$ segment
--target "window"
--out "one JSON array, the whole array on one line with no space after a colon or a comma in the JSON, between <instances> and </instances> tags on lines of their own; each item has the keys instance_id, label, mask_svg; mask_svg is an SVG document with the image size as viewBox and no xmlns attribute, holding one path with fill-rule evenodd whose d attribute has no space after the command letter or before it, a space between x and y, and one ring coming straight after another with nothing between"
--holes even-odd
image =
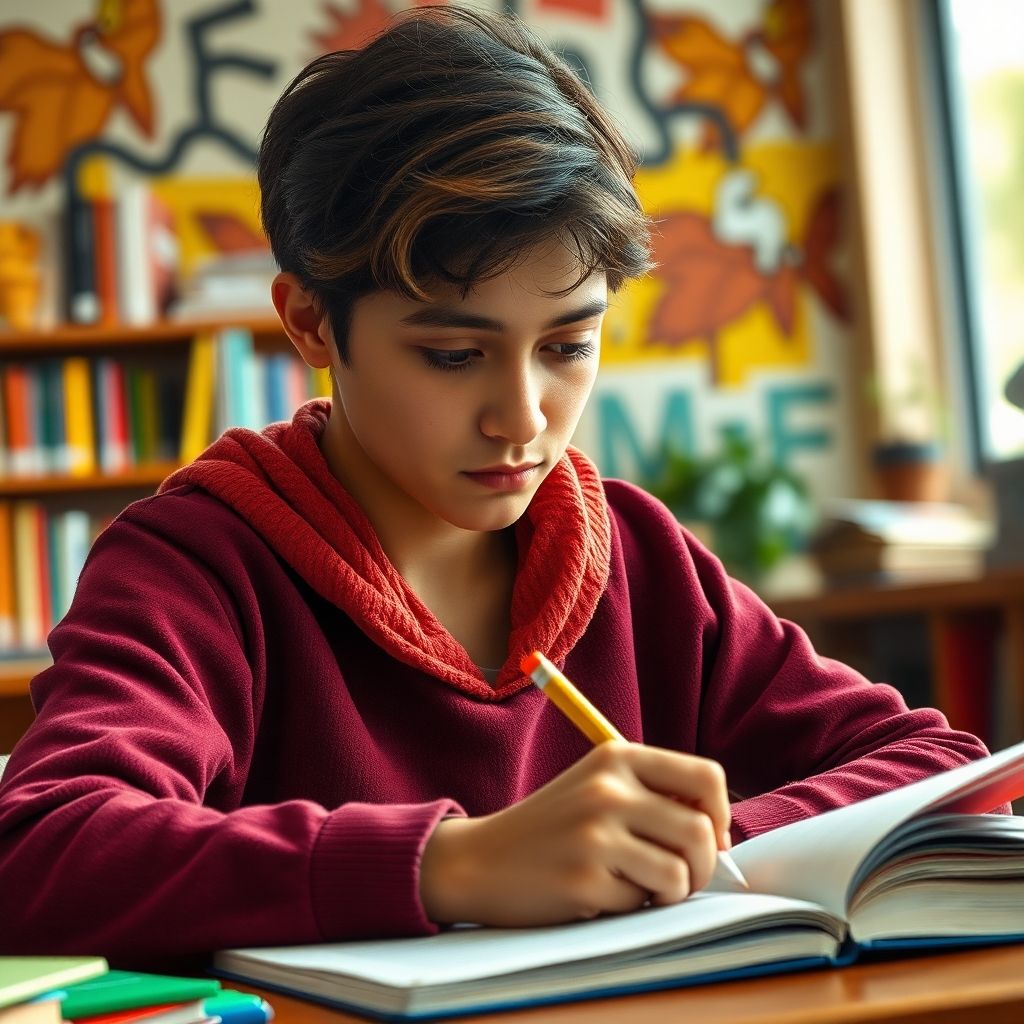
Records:
<instances>
[{"instance_id":1,"label":"window","mask_svg":"<svg viewBox=\"0 0 1024 1024\"><path fill-rule=\"evenodd\" d=\"M949 196L953 226L956 304L959 308L975 437L975 455L980 464L1024 456L1024 414L1006 399L1005 386L1024 361L1024 33L1021 29L1022 0L933 0L942 101L942 120L949 161Z\"/></svg>"}]
</instances>

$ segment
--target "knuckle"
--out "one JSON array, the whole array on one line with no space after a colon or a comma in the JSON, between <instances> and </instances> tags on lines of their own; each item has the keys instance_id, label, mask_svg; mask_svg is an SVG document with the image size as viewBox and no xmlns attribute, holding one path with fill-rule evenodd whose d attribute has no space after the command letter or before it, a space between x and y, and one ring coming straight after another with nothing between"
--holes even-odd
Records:
<instances>
[{"instance_id":1,"label":"knuckle","mask_svg":"<svg viewBox=\"0 0 1024 1024\"><path fill-rule=\"evenodd\" d=\"M664 883L662 891L664 898L677 901L686 897L691 892L691 873L689 864L682 857L675 857L666 864L664 872Z\"/></svg>"},{"instance_id":2,"label":"knuckle","mask_svg":"<svg viewBox=\"0 0 1024 1024\"><path fill-rule=\"evenodd\" d=\"M719 789L724 791L726 786L726 777L724 769L721 764L716 761L708 759L703 759L699 764L698 768L701 775L701 779L709 789Z\"/></svg>"},{"instance_id":3,"label":"knuckle","mask_svg":"<svg viewBox=\"0 0 1024 1024\"><path fill-rule=\"evenodd\" d=\"M608 772L600 772L588 778L584 791L585 807L600 812L619 808L629 801L628 788L620 778Z\"/></svg>"}]
</instances>

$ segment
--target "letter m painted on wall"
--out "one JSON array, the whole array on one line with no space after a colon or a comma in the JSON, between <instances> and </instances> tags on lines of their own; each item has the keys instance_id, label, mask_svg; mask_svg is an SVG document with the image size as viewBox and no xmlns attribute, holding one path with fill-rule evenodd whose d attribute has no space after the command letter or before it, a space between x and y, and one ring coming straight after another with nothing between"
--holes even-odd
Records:
<instances>
[{"instance_id":1,"label":"letter m painted on wall","mask_svg":"<svg viewBox=\"0 0 1024 1024\"><path fill-rule=\"evenodd\" d=\"M608 477L619 477L636 481L656 479L661 473L664 465L666 448L685 454L695 453L695 440L691 396L682 391L673 390L665 393L661 418L652 440L645 445L637 433L634 422L620 396L606 392L597 396L598 459L601 474Z\"/></svg>"}]
</instances>

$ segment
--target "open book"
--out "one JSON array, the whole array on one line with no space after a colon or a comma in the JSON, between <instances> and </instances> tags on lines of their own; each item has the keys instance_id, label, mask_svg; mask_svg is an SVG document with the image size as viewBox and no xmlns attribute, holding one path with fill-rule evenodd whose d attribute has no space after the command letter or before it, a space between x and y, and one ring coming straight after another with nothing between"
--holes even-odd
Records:
<instances>
[{"instance_id":1,"label":"open book","mask_svg":"<svg viewBox=\"0 0 1024 1024\"><path fill-rule=\"evenodd\" d=\"M732 856L751 884L751 892L703 891L677 905L560 926L513 930L458 927L432 937L222 951L214 957L214 972L356 1011L391 1019L446 1016L830 964L841 967L870 947L921 947L1024 939L1024 818L981 813L1024 795L1024 742L1020 745L867 800L785 826L734 846Z\"/></svg>"}]
</instances>

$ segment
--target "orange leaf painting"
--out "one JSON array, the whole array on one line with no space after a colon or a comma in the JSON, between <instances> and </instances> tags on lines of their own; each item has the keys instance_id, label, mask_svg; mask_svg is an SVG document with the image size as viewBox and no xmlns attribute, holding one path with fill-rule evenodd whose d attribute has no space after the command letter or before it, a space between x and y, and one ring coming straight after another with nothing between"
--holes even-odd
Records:
<instances>
[{"instance_id":1,"label":"orange leaf painting","mask_svg":"<svg viewBox=\"0 0 1024 1024\"><path fill-rule=\"evenodd\" d=\"M672 102L708 104L721 110L738 135L744 134L770 100L778 98L794 124L803 128L805 121L805 104L799 77L800 66L812 45L813 25L807 0L774 0L767 6L762 24L736 41L726 39L704 19L685 15L648 14L648 23L657 45L685 71L685 80L671 98ZM705 146L714 143L718 132L710 127L705 136ZM775 69L771 73L764 68L766 58Z\"/></svg>"},{"instance_id":2,"label":"orange leaf painting","mask_svg":"<svg viewBox=\"0 0 1024 1024\"><path fill-rule=\"evenodd\" d=\"M331 3L323 3L322 10L329 23L323 31L313 35L312 40L318 54L358 48L383 30L392 17L393 9L380 0L357 0L352 12L340 9ZM415 0L403 6L441 5L446 0Z\"/></svg>"},{"instance_id":3,"label":"orange leaf painting","mask_svg":"<svg viewBox=\"0 0 1024 1024\"><path fill-rule=\"evenodd\" d=\"M160 38L160 18L156 0L100 0L96 18L74 30L69 43L55 42L29 30L16 28L0 32L0 113L12 114L15 123L7 156L10 194L27 185L39 187L57 173L73 148L100 135L111 114L119 107L126 109L142 133L151 138L154 128L152 96L143 65Z\"/></svg>"}]
</instances>

